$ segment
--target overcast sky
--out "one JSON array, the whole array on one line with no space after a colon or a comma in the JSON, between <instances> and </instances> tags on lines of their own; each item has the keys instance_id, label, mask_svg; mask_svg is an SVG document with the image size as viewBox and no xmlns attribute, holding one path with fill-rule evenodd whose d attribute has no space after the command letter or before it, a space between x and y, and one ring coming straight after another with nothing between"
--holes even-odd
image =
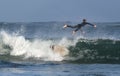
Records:
<instances>
[{"instance_id":1,"label":"overcast sky","mask_svg":"<svg viewBox=\"0 0 120 76\"><path fill-rule=\"evenodd\" d=\"M0 0L0 23L1 21L12 22L30 22L53 21L79 21L84 18L88 19L89 21L96 22L109 22L120 21L120 0Z\"/></svg>"}]
</instances>

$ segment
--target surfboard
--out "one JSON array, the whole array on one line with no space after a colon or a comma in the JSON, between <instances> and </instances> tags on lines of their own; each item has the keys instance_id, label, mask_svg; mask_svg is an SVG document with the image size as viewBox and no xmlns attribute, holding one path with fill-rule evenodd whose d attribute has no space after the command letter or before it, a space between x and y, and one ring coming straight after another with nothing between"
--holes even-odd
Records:
<instances>
[{"instance_id":1,"label":"surfboard","mask_svg":"<svg viewBox=\"0 0 120 76\"><path fill-rule=\"evenodd\" d=\"M52 45L51 48L53 52L62 56L65 56L69 54L69 50L65 47L60 45Z\"/></svg>"}]
</instances>

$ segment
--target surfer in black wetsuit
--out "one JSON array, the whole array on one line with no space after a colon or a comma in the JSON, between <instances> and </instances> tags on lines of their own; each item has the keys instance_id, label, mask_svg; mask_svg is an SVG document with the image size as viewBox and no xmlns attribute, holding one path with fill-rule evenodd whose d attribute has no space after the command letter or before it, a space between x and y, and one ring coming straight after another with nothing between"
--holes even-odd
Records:
<instances>
[{"instance_id":1,"label":"surfer in black wetsuit","mask_svg":"<svg viewBox=\"0 0 120 76\"><path fill-rule=\"evenodd\" d=\"M89 25L94 26L92 27L96 27L96 25L86 22L86 19L83 19L83 22L80 24L74 25L76 26L66 25L66 24L62 27L64 28L68 27L73 28L77 28L71 33L75 34L78 30L81 30L81 32L84 33L81 29L81 27L82 27L88 24Z\"/></svg>"}]
</instances>

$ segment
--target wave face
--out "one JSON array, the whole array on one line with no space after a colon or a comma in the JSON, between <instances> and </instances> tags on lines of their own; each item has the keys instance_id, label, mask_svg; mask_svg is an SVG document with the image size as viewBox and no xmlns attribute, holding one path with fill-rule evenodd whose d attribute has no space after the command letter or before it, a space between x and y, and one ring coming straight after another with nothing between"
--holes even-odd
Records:
<instances>
[{"instance_id":1,"label":"wave face","mask_svg":"<svg viewBox=\"0 0 120 76\"><path fill-rule=\"evenodd\" d=\"M98 63L119 63L120 61L120 41L111 40L107 39L103 39L91 40L83 39L79 39L79 41L75 44L77 45L73 46L69 47L69 48L71 52L70 56L72 57L76 57L74 61L73 59L73 62L79 62L83 63L81 62L88 63L95 63L93 62Z\"/></svg>"},{"instance_id":2,"label":"wave face","mask_svg":"<svg viewBox=\"0 0 120 76\"><path fill-rule=\"evenodd\" d=\"M71 24L73 25L77 23L67 22L41 22L21 23L11 23L1 22L0 25L0 60L4 60L9 61L7 60L24 61L30 60L33 61L35 60L40 61L60 61L79 63L120 63L120 39L120 34L119 36L120 30L120 23L96 23L97 27L95 29L90 26L86 26L82 28L85 32L85 34L82 34L78 31L76 35L75 36L71 35L73 29L69 28L64 29L61 27L65 24ZM55 54L51 48L49 47L52 45L60 45L66 47L69 51L69 55L64 57L58 54Z\"/></svg>"}]
</instances>

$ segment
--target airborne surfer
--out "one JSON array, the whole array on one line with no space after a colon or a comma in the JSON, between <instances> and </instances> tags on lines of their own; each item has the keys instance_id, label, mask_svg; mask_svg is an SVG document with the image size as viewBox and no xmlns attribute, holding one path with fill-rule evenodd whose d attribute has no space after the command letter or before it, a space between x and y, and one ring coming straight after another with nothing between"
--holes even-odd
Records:
<instances>
[{"instance_id":1,"label":"airborne surfer","mask_svg":"<svg viewBox=\"0 0 120 76\"><path fill-rule=\"evenodd\" d=\"M66 24L62 27L65 28L69 27L72 28L77 28L71 33L74 34L79 30L83 33L84 33L81 28L82 27L88 24L89 25L94 26L92 27L96 27L96 25L92 24L87 22L86 19L83 19L83 22L80 24L78 24L74 26L68 25Z\"/></svg>"}]
</instances>

